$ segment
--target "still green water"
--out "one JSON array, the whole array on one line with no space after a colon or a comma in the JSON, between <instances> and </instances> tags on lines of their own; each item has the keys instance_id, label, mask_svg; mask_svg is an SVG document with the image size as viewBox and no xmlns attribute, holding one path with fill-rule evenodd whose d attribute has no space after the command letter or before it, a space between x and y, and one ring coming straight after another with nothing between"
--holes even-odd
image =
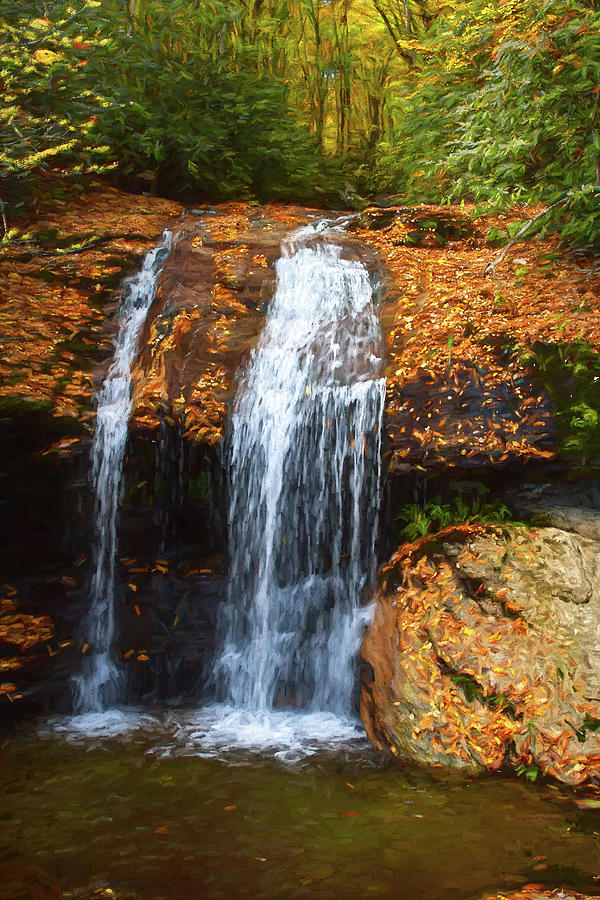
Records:
<instances>
[{"instance_id":1,"label":"still green water","mask_svg":"<svg viewBox=\"0 0 600 900\"><path fill-rule=\"evenodd\" d=\"M436 770L382 766L366 749L358 756L314 757L293 769L267 759L237 759L234 764L191 756L156 757L152 736L140 735L73 745L56 736L42 738L29 726L7 735L0 743L1 806L0 859L1 898L102 897L183 900L187 898L408 898L415 900L467 900L532 882L598 893L596 878L600 873L600 809L578 809L576 793L498 775L467 779Z\"/></svg>"}]
</instances>

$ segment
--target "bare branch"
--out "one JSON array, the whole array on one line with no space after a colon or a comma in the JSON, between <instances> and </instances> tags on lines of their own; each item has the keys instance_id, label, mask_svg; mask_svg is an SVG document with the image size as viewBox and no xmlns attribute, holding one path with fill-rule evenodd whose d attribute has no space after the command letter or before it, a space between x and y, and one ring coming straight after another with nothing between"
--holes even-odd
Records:
<instances>
[{"instance_id":1,"label":"bare branch","mask_svg":"<svg viewBox=\"0 0 600 900\"><path fill-rule=\"evenodd\" d=\"M2 243L6 239L8 232L8 227L5 210L5 205L4 201L0 196L0 210L4 232L2 239Z\"/></svg>"},{"instance_id":2,"label":"bare branch","mask_svg":"<svg viewBox=\"0 0 600 900\"><path fill-rule=\"evenodd\" d=\"M535 223L544 217L554 208L565 203L569 197L564 196L550 205L546 208L538 213L523 226L512 240L506 246L500 255L492 262L488 263L483 272L483 276L494 274L495 270L502 262L512 247L520 241Z\"/></svg>"}]
</instances>

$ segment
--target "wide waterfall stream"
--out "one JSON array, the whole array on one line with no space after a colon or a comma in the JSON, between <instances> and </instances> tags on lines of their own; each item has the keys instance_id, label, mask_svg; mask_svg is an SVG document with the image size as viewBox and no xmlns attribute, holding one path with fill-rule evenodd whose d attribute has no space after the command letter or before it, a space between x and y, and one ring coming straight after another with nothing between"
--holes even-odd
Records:
<instances>
[{"instance_id":1,"label":"wide waterfall stream","mask_svg":"<svg viewBox=\"0 0 600 900\"><path fill-rule=\"evenodd\" d=\"M355 660L368 611L364 604L374 571L380 476L380 431L385 389L381 375L381 335L369 272L358 260L345 258L343 246L327 238L328 222L302 228L284 243L277 265L277 287L261 337L241 378L231 420L229 538L231 557L229 595L221 620L221 651L215 667L215 686L224 704L206 713L213 718L204 743L225 749L230 744L257 748L357 736L353 710ZM305 716L281 711L291 706L304 708Z\"/></svg>"},{"instance_id":2,"label":"wide waterfall stream","mask_svg":"<svg viewBox=\"0 0 600 900\"><path fill-rule=\"evenodd\" d=\"M214 702L177 715L177 745L197 753L225 755L232 751L267 751L290 761L321 749L364 742L364 734L356 713L356 659L364 626L369 619L368 592L373 583L380 490L380 433L385 394L380 330L371 275L343 241L344 219L302 227L284 241L276 264L277 284L261 336L241 374L232 412L228 454L230 485L229 528L230 567L228 596L217 628L220 645L208 686ZM93 450L96 551L86 635L90 648L73 688L76 717L65 727L97 735L136 728L138 711L117 709L123 679L111 650L117 633L115 590L118 497L130 408L130 370L140 329L156 291L161 266L170 248L169 234L147 257L139 275L130 282L123 296L115 356L99 396L97 429Z\"/></svg>"}]
</instances>

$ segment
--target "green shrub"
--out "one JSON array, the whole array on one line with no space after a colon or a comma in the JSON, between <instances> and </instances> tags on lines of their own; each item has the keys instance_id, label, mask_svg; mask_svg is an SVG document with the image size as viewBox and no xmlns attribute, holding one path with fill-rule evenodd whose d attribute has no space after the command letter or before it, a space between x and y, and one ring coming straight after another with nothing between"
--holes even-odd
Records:
<instances>
[{"instance_id":1,"label":"green shrub","mask_svg":"<svg viewBox=\"0 0 600 900\"><path fill-rule=\"evenodd\" d=\"M31 184L47 171L68 180L86 173L113 170L120 185L174 195L200 194L217 199L250 193L262 198L291 196L308 199L319 181L320 160L315 141L288 103L287 82L253 66L253 48L233 39L240 10L226 4L173 0L167 5L147 0L111 2L94 0L57 0L53 2L0 3L0 61L5 105L1 112L0 177L13 195L18 184Z\"/></svg>"},{"instance_id":2,"label":"green shrub","mask_svg":"<svg viewBox=\"0 0 600 900\"><path fill-rule=\"evenodd\" d=\"M600 461L600 353L585 342L578 341L561 345L536 343L530 352L523 356L523 361L534 366L543 385L552 400L562 454L584 465Z\"/></svg>"}]
</instances>

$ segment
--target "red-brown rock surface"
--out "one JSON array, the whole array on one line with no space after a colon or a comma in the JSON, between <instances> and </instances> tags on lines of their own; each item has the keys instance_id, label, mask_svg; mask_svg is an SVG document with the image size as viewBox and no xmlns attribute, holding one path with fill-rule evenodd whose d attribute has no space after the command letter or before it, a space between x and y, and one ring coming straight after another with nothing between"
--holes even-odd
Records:
<instances>
[{"instance_id":1,"label":"red-brown rock surface","mask_svg":"<svg viewBox=\"0 0 600 900\"><path fill-rule=\"evenodd\" d=\"M83 434L94 429L92 395L105 371L116 326L114 292L122 276L129 275L166 226L174 229L177 246L165 269L162 286L147 323L144 347L134 374L135 392L134 426L155 432L162 417L180 424L182 433L196 442L214 444L221 439L234 371L261 327L261 306L273 282L272 264L284 234L325 212L287 205L223 204L178 221L184 209L172 201L126 194L101 185L69 201L42 198L37 220L18 224L17 233L0 251L0 326L4 348L0 364L0 404L4 409L43 408L54 416L83 426ZM425 206L366 211L350 227L351 235L377 255L386 269L381 316L388 349L386 423L390 473L426 468L481 467L555 456L557 443L551 405L522 354L535 343L583 340L595 346L600 344L599 277L576 277L568 259L547 256L555 247L550 239L513 250L493 277L483 277L483 267L498 253L485 244L488 231L530 214L532 210L468 219L473 211ZM67 428L61 449L68 451L70 434Z\"/></svg>"},{"instance_id":2,"label":"red-brown rock surface","mask_svg":"<svg viewBox=\"0 0 600 900\"><path fill-rule=\"evenodd\" d=\"M134 392L133 427L157 431L162 419L177 425L185 439L214 446L221 440L234 376L242 359L260 331L264 315L264 307L274 283L273 263L280 251L280 241L285 233L308 221L306 212L290 207L284 223L262 210L229 204L201 215L188 215L173 231L174 248L163 273L158 298L147 322L145 342L133 375Z\"/></svg>"},{"instance_id":3,"label":"red-brown rock surface","mask_svg":"<svg viewBox=\"0 0 600 900\"><path fill-rule=\"evenodd\" d=\"M95 368L112 350L110 317L115 309L106 301L111 299L120 280L138 267L143 254L156 244L163 229L181 215L181 206L173 201L126 194L106 186L101 186L68 201L41 198L37 219L16 226L14 237L0 248L0 409L12 414L42 409L57 418L70 419L83 425L92 417L91 398L96 386Z\"/></svg>"},{"instance_id":4,"label":"red-brown rock surface","mask_svg":"<svg viewBox=\"0 0 600 900\"><path fill-rule=\"evenodd\" d=\"M249 207L238 204L228 204L204 211L203 215L189 214L173 230L174 248L163 272L157 301L149 315L143 348L133 372L134 396L132 427L157 431L163 419L172 425L176 424L184 438L213 446L221 441L235 374L261 330L266 307L275 287L274 262L281 253L281 240L294 229L326 214L322 211L290 207ZM338 239L349 246L348 252L362 253L355 238L339 235ZM373 252L361 250L371 268L377 265Z\"/></svg>"}]
</instances>

